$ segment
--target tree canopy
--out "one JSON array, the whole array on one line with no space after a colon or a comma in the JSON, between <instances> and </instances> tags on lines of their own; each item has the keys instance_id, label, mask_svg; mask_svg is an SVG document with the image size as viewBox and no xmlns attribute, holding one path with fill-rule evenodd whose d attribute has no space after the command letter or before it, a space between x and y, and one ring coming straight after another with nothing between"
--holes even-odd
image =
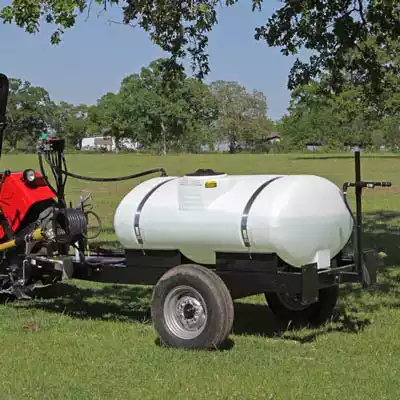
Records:
<instances>
[{"instance_id":1,"label":"tree canopy","mask_svg":"<svg viewBox=\"0 0 400 400\"><path fill-rule=\"evenodd\" d=\"M293 89L309 83L323 73L328 73L329 79L326 83L337 92L345 90L349 75L356 81L364 85L365 96L372 99L384 92L392 76L399 74L399 65L389 61L398 54L398 38L400 34L400 2L392 0L283 0L274 14L266 16L266 21L263 26L255 27L255 40L266 40L268 45L280 48L283 55L296 55L302 47L313 53L307 63L297 58L291 70L288 82L289 89ZM194 73L201 79L209 72L207 49L209 33L218 22L217 11L220 6L230 7L236 4L239 0L189 0L183 1L159 0L13 0L11 4L0 9L0 18L6 23L13 23L31 33L38 31L42 22L56 26L50 41L55 44L59 43L65 30L74 26L79 15L89 12L96 5L107 9L112 6L121 8L121 22L138 26L148 32L153 42L171 54L172 62L167 70L176 69L178 61L186 57L190 58ZM261 11L265 0L246 0L252 9Z\"/></svg>"},{"instance_id":2,"label":"tree canopy","mask_svg":"<svg viewBox=\"0 0 400 400\"><path fill-rule=\"evenodd\" d=\"M62 101L59 105L54 103L44 88L34 87L28 82L12 78L8 114L10 122L5 135L11 149L15 149L18 143L23 143L26 149L32 148L42 132L54 133L66 139L69 147L81 148L82 138L89 136L111 136L120 150L125 139L140 144L141 149L162 154L169 152L199 152L203 146L208 146L212 149L221 142L228 144L232 153L243 149L254 150L260 140L264 141L274 128L274 124L267 116L267 103L264 94L256 91L250 92L236 82L218 81L208 85L187 75L184 71L177 69L168 81L164 79L164 71L170 59L156 59L138 73L132 73L124 78L117 93L105 93L94 106L74 105Z\"/></svg>"},{"instance_id":3,"label":"tree canopy","mask_svg":"<svg viewBox=\"0 0 400 400\"><path fill-rule=\"evenodd\" d=\"M31 86L30 82L24 82L19 79L10 79L10 92L8 100L7 118L9 121L9 126L6 132L10 130L12 125L12 135L5 135L6 139L12 149L16 147L18 141L24 139L30 143L46 128L47 122L51 120L54 109L48 92L44 88Z\"/></svg>"},{"instance_id":4,"label":"tree canopy","mask_svg":"<svg viewBox=\"0 0 400 400\"><path fill-rule=\"evenodd\" d=\"M249 91L237 82L220 80L207 84L187 75L183 70L177 68L167 81L164 74L170 59L157 59L144 68L125 77L116 93L106 93L100 97L95 105L55 103L45 88L33 86L28 82L15 78L10 79L10 92L8 108L8 124L5 136L9 149L15 149L21 144L25 150L34 149L36 140L43 131L54 133L66 139L69 148L81 148L82 138L89 136L111 136L121 151L127 139L138 144L141 150L162 154L173 152L199 152L207 148L213 150L221 145L231 153L242 151L292 151L304 150L308 143L318 144L329 149L344 150L346 143L359 143L371 148L378 149L383 145L394 151L400 150L400 77L394 75L388 77L383 92L372 102L361 83L349 76L339 94L329 86L330 74L321 74L319 79L297 87L291 93L291 101L286 115L279 121L274 122L267 117L268 103L265 95L257 90ZM280 136L280 145L273 144L270 139L275 136ZM393 58L393 63L398 63L397 58Z\"/></svg>"}]
</instances>

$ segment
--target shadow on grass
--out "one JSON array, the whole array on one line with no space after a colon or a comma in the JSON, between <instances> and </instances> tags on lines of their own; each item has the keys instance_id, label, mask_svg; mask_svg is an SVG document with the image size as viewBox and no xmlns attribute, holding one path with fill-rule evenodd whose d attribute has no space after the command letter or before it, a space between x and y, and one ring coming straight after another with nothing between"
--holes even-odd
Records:
<instances>
[{"instance_id":1,"label":"shadow on grass","mask_svg":"<svg viewBox=\"0 0 400 400\"><path fill-rule=\"evenodd\" d=\"M151 324L151 317L149 307L152 289L148 287L111 285L97 289L79 288L70 284L59 284L36 291L36 300L19 303L17 307L28 309L39 309L49 312L62 313L73 318L94 319L129 322L134 321L147 324ZM303 343L313 342L318 336L331 332L357 333L369 324L369 320L347 316L343 307L339 307L332 319L331 324L307 330L306 335L297 333L297 329L303 326L295 325L289 327L281 323L272 313L266 304L256 304L235 302L235 318L232 331L236 335L246 335L259 336L279 339L292 340ZM234 341L230 337L218 350L228 350L234 347ZM156 341L156 345L160 345L160 341Z\"/></svg>"},{"instance_id":2,"label":"shadow on grass","mask_svg":"<svg viewBox=\"0 0 400 400\"><path fill-rule=\"evenodd\" d=\"M149 307L151 292L151 288L139 286L110 285L98 288L86 288L78 287L72 284L64 283L60 283L52 286L35 290L35 298L31 301L18 303L18 307L33 309L41 309L50 312L63 313L74 318L107 320L118 321L130 321L132 320L146 323L150 322L151 317Z\"/></svg>"},{"instance_id":3,"label":"shadow on grass","mask_svg":"<svg viewBox=\"0 0 400 400\"><path fill-rule=\"evenodd\" d=\"M346 284L342 289L342 298L350 297L358 301L358 308L364 312L374 312L383 307L400 308L400 212L382 210L377 212L364 214L363 219L364 224L363 247L366 249L373 249L378 252L383 252L387 256L382 260L382 264L378 269L378 281L370 291L374 296L374 301L365 302L361 300L365 292L359 285Z\"/></svg>"},{"instance_id":4,"label":"shadow on grass","mask_svg":"<svg viewBox=\"0 0 400 400\"><path fill-rule=\"evenodd\" d=\"M119 251L123 249L119 241L115 239L111 240L101 239L106 235L110 235L114 236L116 231L111 227L102 227L101 232L99 236L89 241L89 246L92 251L99 251L99 249L113 250L117 250ZM94 236L94 234L98 233L97 227L93 227L93 232L89 234Z\"/></svg>"},{"instance_id":5,"label":"shadow on grass","mask_svg":"<svg viewBox=\"0 0 400 400\"><path fill-rule=\"evenodd\" d=\"M79 288L71 284L66 284L60 283L60 284L37 290L35 300L25 302L17 303L17 308L32 309L39 309L47 312L62 313L73 318L129 322L135 321L145 324L151 324L150 302L151 294L151 287L130 286L112 285L96 289ZM231 350L234 346L234 341L230 338L228 338L217 350L222 351ZM155 345L162 347L160 340L156 338Z\"/></svg>"},{"instance_id":6,"label":"shadow on grass","mask_svg":"<svg viewBox=\"0 0 400 400\"><path fill-rule=\"evenodd\" d=\"M400 208L399 211L391 211L383 210L372 213L366 213L363 215L364 231L363 240L364 238L364 248L372 248L376 250L385 252L387 256L384 261L385 266L396 265L400 265Z\"/></svg>"},{"instance_id":7,"label":"shadow on grass","mask_svg":"<svg viewBox=\"0 0 400 400\"><path fill-rule=\"evenodd\" d=\"M385 251L388 255L380 272L378 284L373 290L374 296L367 301L364 296L365 292L358 284L346 285L341 289L340 303L331 320L328 324L303 331L298 330L299 326L288 326L281 323L272 313L266 304L255 304L239 302L235 302L235 319L233 329L234 335L253 335L297 341L303 343L313 342L318 336L332 332L357 333L370 324L369 319L365 317L365 313L373 313L383 307L395 308L400 307L400 271L386 267L400 264L399 244L400 230L395 226L400 217L400 213L382 211L365 215L365 230L364 243L366 248L372 248ZM151 295L151 288L142 286L107 285L96 288L78 287L71 284L60 284L36 291L36 299L25 303L19 303L18 307L22 307L26 309L41 309L49 312L64 313L74 318L128 321L138 321L142 323L151 323L151 317L149 307ZM232 348L234 345L231 339L221 348L225 350Z\"/></svg>"},{"instance_id":8,"label":"shadow on grass","mask_svg":"<svg viewBox=\"0 0 400 400\"><path fill-rule=\"evenodd\" d=\"M349 315L343 305L338 306L330 320L325 324L319 326L289 325L284 324L274 316L270 310L266 305L256 304L249 304L239 303L236 307L235 321L233 329L234 333L240 335L252 335L283 339L296 341L302 343L309 343L315 341L317 337L331 332L358 333L371 323L369 319L360 317L356 315ZM302 332L302 328L308 329Z\"/></svg>"}]
</instances>

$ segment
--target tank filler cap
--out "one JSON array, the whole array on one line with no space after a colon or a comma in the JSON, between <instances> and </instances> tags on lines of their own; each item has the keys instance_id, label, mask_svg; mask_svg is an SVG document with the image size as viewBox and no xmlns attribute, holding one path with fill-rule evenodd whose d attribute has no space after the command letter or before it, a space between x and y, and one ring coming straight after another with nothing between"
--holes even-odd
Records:
<instances>
[{"instance_id":1,"label":"tank filler cap","mask_svg":"<svg viewBox=\"0 0 400 400\"><path fill-rule=\"evenodd\" d=\"M184 176L192 176L196 177L201 176L216 176L225 175L225 173L223 172L217 172L211 169L199 169L194 172L190 173L188 173Z\"/></svg>"}]
</instances>

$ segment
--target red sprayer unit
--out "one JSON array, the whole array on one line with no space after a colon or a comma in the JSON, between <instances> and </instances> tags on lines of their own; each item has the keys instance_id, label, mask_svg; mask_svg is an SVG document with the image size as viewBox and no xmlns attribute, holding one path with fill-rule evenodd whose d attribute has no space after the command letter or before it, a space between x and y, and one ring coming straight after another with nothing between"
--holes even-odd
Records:
<instances>
[{"instance_id":1,"label":"red sprayer unit","mask_svg":"<svg viewBox=\"0 0 400 400\"><path fill-rule=\"evenodd\" d=\"M6 170L0 173L0 240L9 239L13 237L30 222L35 220L43 207L47 207L53 203L56 195L49 187L41 174L31 169L24 170L26 171L13 172ZM6 114L9 86L8 78L4 75L0 73L0 158L2 149L3 137L6 126Z\"/></svg>"},{"instance_id":2,"label":"red sprayer unit","mask_svg":"<svg viewBox=\"0 0 400 400\"><path fill-rule=\"evenodd\" d=\"M38 173L31 170L27 170L23 172L13 172L5 171L0 176L0 209L2 213L2 217L5 218L9 226L14 233L19 231L24 226L23 222L27 219L34 220L38 208L38 204L43 204L51 205L56 195L47 185L42 176ZM0 241L5 238L6 232L0 224ZM32 218L28 217L32 214Z\"/></svg>"}]
</instances>

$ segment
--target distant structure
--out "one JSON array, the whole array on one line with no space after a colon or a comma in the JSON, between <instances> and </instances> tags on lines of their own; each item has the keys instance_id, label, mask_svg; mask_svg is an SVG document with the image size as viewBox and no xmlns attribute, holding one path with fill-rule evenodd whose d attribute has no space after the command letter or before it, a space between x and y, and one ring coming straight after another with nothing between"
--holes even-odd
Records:
<instances>
[{"instance_id":1,"label":"distant structure","mask_svg":"<svg viewBox=\"0 0 400 400\"><path fill-rule=\"evenodd\" d=\"M320 149L321 147L321 145L317 143L309 143L307 144L306 145L306 149L309 151L316 151Z\"/></svg>"},{"instance_id":2,"label":"distant structure","mask_svg":"<svg viewBox=\"0 0 400 400\"><path fill-rule=\"evenodd\" d=\"M86 137L82 139L81 146L81 151L99 151L112 152L117 150L115 138L108 136L95 136L91 137ZM119 148L122 150L139 150L140 144L135 142L130 139L121 139L119 142Z\"/></svg>"},{"instance_id":3,"label":"distant structure","mask_svg":"<svg viewBox=\"0 0 400 400\"><path fill-rule=\"evenodd\" d=\"M217 152L228 152L230 148L230 144L229 140L225 139L227 140L220 141L216 143L211 147L207 144L201 146L201 151L204 152L214 151ZM261 142L263 139L266 143L273 144L279 143L281 140L281 136L280 132L271 132L263 138L262 137ZM244 142L243 143L239 143L239 147L244 150L248 149L249 145Z\"/></svg>"},{"instance_id":4,"label":"distant structure","mask_svg":"<svg viewBox=\"0 0 400 400\"><path fill-rule=\"evenodd\" d=\"M278 143L281 141L281 136L280 132L272 132L266 137L266 141L268 141L273 144Z\"/></svg>"}]
</instances>

